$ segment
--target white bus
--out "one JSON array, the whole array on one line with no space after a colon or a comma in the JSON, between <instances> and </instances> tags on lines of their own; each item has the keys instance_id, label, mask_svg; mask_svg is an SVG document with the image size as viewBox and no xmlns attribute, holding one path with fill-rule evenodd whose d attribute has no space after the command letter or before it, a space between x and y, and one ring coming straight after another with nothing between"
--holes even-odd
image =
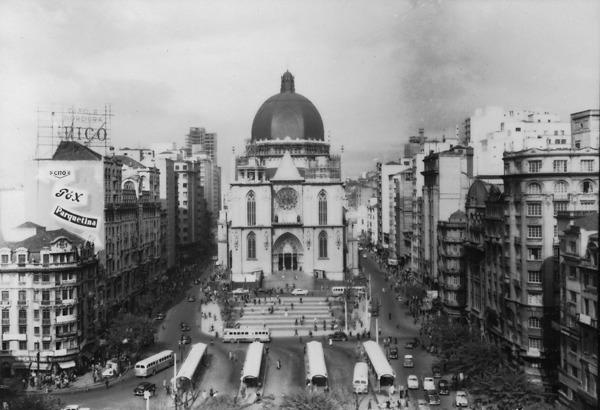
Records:
<instances>
[{"instance_id":1,"label":"white bus","mask_svg":"<svg viewBox=\"0 0 600 410\"><path fill-rule=\"evenodd\" d=\"M354 368L353 383L353 392L358 394L362 393L367 394L368 392L368 367L367 363L363 362L356 363Z\"/></svg>"},{"instance_id":2,"label":"white bus","mask_svg":"<svg viewBox=\"0 0 600 410\"><path fill-rule=\"evenodd\" d=\"M396 375L381 348L375 341L367 341L362 343L367 356L367 362L370 368L374 370L376 378L378 382L378 392L381 392L381 387L388 387L393 385L395 380Z\"/></svg>"},{"instance_id":3,"label":"white bus","mask_svg":"<svg viewBox=\"0 0 600 410\"><path fill-rule=\"evenodd\" d=\"M331 292L333 296L339 296L344 294L344 293L349 287L343 286L335 286L331 288ZM364 295L365 293L365 287L363 286L354 286L349 288L353 290L355 295L359 296L360 295Z\"/></svg>"},{"instance_id":4,"label":"white bus","mask_svg":"<svg viewBox=\"0 0 600 410\"><path fill-rule=\"evenodd\" d=\"M140 361L135 364L135 376L140 377L146 377L155 374L161 370L168 367L173 366L174 360L173 351L169 350L165 350Z\"/></svg>"},{"instance_id":5,"label":"white bus","mask_svg":"<svg viewBox=\"0 0 600 410\"><path fill-rule=\"evenodd\" d=\"M306 342L306 355L305 360L306 380L306 384L311 386L314 388L328 388L328 377L322 344L316 341Z\"/></svg>"},{"instance_id":6,"label":"white bus","mask_svg":"<svg viewBox=\"0 0 600 410\"><path fill-rule=\"evenodd\" d=\"M192 346L183 363L177 371L176 377L171 380L171 386L179 393L192 391L196 388L196 384L203 374L202 369L206 367L207 345L203 343L197 343Z\"/></svg>"},{"instance_id":7,"label":"white bus","mask_svg":"<svg viewBox=\"0 0 600 410\"><path fill-rule=\"evenodd\" d=\"M270 342L271 338L271 331L267 328L230 328L224 329L223 338L223 343L248 342L253 342L257 341L262 342Z\"/></svg>"}]
</instances>

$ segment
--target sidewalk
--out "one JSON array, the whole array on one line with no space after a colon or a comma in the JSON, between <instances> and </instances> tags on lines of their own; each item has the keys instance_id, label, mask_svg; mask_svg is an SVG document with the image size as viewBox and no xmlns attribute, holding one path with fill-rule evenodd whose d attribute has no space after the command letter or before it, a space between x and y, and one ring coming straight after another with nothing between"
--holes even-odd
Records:
<instances>
[{"instance_id":1,"label":"sidewalk","mask_svg":"<svg viewBox=\"0 0 600 410\"><path fill-rule=\"evenodd\" d=\"M74 382L70 383L69 387L60 389L54 387L50 388L46 392L46 388L42 388L28 387L25 391L32 394L44 394L49 393L57 395L68 394L75 392L103 389L107 388L104 381L102 379L94 383L92 372L90 371L79 377ZM134 377L134 372L126 368L122 374L118 377L109 379L109 389L114 385L123 381Z\"/></svg>"}]
</instances>

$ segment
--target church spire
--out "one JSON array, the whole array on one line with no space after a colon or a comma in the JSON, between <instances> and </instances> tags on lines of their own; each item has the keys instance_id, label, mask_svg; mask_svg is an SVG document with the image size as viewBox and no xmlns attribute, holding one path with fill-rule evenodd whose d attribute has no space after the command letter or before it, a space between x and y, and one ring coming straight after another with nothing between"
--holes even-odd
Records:
<instances>
[{"instance_id":1,"label":"church spire","mask_svg":"<svg viewBox=\"0 0 600 410\"><path fill-rule=\"evenodd\" d=\"M295 92L294 80L294 76L288 71L286 69L286 71L281 78L281 88L280 92L282 93L287 92Z\"/></svg>"}]
</instances>

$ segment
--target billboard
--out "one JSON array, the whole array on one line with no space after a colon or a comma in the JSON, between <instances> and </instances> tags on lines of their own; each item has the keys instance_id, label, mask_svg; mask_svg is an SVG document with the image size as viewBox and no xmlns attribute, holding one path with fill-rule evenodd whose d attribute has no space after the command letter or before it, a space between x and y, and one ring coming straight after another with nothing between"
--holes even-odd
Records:
<instances>
[{"instance_id":1,"label":"billboard","mask_svg":"<svg viewBox=\"0 0 600 410\"><path fill-rule=\"evenodd\" d=\"M95 249L99 253L101 264L104 265L105 246L104 217L104 160L35 160L30 162L28 176L29 180L25 186L26 215L28 220L42 226L49 230L64 229L94 243Z\"/></svg>"}]
</instances>

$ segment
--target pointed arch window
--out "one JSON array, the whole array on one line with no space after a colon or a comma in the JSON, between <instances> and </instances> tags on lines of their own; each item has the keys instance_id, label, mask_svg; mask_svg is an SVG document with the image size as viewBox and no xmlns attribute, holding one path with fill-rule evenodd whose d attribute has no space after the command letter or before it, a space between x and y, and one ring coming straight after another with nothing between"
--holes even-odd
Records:
<instances>
[{"instance_id":1,"label":"pointed arch window","mask_svg":"<svg viewBox=\"0 0 600 410\"><path fill-rule=\"evenodd\" d=\"M251 190L247 195L246 201L247 203L247 222L248 226L252 226L256 225L256 206L255 193Z\"/></svg>"},{"instance_id":2,"label":"pointed arch window","mask_svg":"<svg viewBox=\"0 0 600 410\"><path fill-rule=\"evenodd\" d=\"M327 225L327 195L325 191L321 191L318 196L318 211L319 225Z\"/></svg>"},{"instance_id":3,"label":"pointed arch window","mask_svg":"<svg viewBox=\"0 0 600 410\"><path fill-rule=\"evenodd\" d=\"M247 259L256 259L256 235L252 232L250 232L247 237Z\"/></svg>"},{"instance_id":4,"label":"pointed arch window","mask_svg":"<svg viewBox=\"0 0 600 410\"><path fill-rule=\"evenodd\" d=\"M319 258L327 258L328 256L327 250L328 248L328 236L326 232L322 231L319 235L318 242L319 240Z\"/></svg>"}]
</instances>

